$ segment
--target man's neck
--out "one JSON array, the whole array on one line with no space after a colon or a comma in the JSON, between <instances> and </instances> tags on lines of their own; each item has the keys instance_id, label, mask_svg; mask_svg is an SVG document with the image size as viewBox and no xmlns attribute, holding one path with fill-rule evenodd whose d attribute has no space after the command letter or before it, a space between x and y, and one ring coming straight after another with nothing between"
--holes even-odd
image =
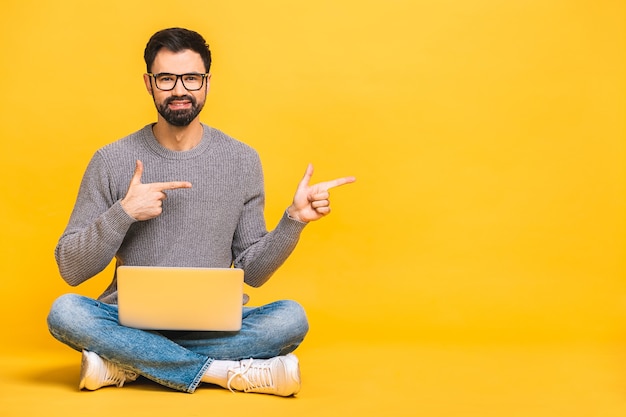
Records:
<instances>
[{"instance_id":1,"label":"man's neck","mask_svg":"<svg viewBox=\"0 0 626 417\"><path fill-rule=\"evenodd\" d=\"M181 127L171 125L163 120L159 119L152 129L154 135L159 143L164 147L173 151L186 151L192 149L200 143L203 133L203 128L198 119L195 120L187 126Z\"/></svg>"}]
</instances>

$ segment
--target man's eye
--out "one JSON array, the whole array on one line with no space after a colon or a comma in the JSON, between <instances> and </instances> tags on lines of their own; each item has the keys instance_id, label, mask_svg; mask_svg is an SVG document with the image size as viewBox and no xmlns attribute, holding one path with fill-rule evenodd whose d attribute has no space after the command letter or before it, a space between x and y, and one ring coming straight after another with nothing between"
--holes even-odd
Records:
<instances>
[{"instance_id":1,"label":"man's eye","mask_svg":"<svg viewBox=\"0 0 626 417\"><path fill-rule=\"evenodd\" d=\"M197 75L185 75L184 77L184 81L194 82L198 82L199 81L201 77Z\"/></svg>"}]
</instances>

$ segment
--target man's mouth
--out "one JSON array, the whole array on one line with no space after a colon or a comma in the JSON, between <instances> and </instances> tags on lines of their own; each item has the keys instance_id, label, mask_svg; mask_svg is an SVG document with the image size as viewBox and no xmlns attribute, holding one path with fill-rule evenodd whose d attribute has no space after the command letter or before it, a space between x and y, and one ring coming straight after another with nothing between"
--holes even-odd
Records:
<instances>
[{"instance_id":1,"label":"man's mouth","mask_svg":"<svg viewBox=\"0 0 626 417\"><path fill-rule=\"evenodd\" d=\"M184 109L191 107L191 102L186 100L174 100L176 101L171 101L168 105L171 109L175 110Z\"/></svg>"},{"instance_id":2,"label":"man's mouth","mask_svg":"<svg viewBox=\"0 0 626 417\"><path fill-rule=\"evenodd\" d=\"M193 105L193 100L189 97L171 97L167 102L167 106L172 110L183 110L191 108Z\"/></svg>"}]
</instances>

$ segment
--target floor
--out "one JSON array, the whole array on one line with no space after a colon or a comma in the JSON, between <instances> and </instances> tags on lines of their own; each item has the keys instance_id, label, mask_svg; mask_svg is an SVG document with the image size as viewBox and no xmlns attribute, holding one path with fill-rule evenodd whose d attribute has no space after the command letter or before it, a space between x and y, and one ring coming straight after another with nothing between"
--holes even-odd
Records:
<instances>
[{"instance_id":1,"label":"floor","mask_svg":"<svg viewBox=\"0 0 626 417\"><path fill-rule=\"evenodd\" d=\"M303 388L296 398L282 398L266 395L234 393L205 385L192 394L173 392L144 379L120 388L110 387L93 392L77 391L80 355L64 347L1 355L0 360L0 417L51 416L184 416L226 415L233 416L333 416L350 415L496 417L563 417L578 416L601 417L622 417L626 415L626 347L613 344L574 344L488 345L415 343L352 343L302 346L298 351L303 379Z\"/></svg>"}]
</instances>

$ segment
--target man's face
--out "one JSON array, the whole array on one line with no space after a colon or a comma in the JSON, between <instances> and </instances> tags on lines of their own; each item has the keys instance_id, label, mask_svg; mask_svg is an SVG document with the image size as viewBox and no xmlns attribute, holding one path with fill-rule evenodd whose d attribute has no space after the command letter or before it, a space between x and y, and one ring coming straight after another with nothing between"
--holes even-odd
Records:
<instances>
[{"instance_id":1,"label":"man's face","mask_svg":"<svg viewBox=\"0 0 626 417\"><path fill-rule=\"evenodd\" d=\"M155 80L148 75L144 75L144 80L149 93L153 96L154 102L160 117L170 124L176 126L186 126L197 118L205 103L209 82L209 76L204 81L205 83L200 90L190 91L185 88L181 79L177 80L175 87L169 91L163 91L156 87ZM153 74L167 73L172 74L204 74L206 70L201 56L196 52L189 50L175 53L166 49L161 49L156 56L151 70Z\"/></svg>"}]
</instances>

